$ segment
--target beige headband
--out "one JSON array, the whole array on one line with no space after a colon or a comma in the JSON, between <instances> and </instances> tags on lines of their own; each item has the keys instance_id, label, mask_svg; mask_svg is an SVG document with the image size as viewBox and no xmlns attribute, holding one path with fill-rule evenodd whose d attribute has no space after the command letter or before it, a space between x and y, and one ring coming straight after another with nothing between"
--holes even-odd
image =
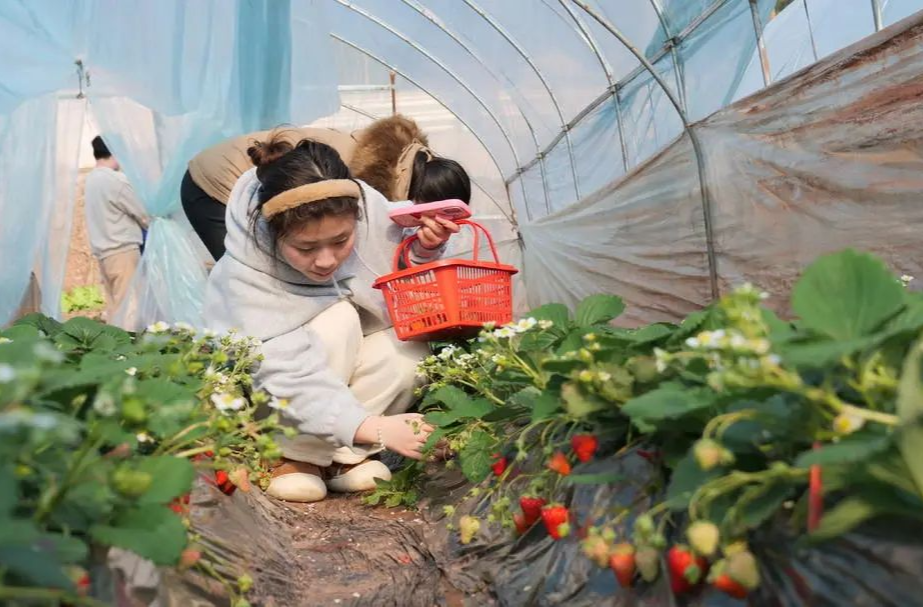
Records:
<instances>
[{"instance_id":1,"label":"beige headband","mask_svg":"<svg viewBox=\"0 0 923 607\"><path fill-rule=\"evenodd\" d=\"M430 150L420 142L415 139L412 143L405 147L397 163L397 172L395 190L395 194L398 200L408 200L415 158L418 152L423 151L427 157L427 161L432 160L433 156Z\"/></svg>"},{"instance_id":2,"label":"beige headband","mask_svg":"<svg viewBox=\"0 0 923 607\"><path fill-rule=\"evenodd\" d=\"M346 197L361 198L361 191L356 182L344 179L327 180L314 183L287 190L275 196L263 205L262 214L264 218L269 219L278 214L305 204L336 197Z\"/></svg>"}]
</instances>

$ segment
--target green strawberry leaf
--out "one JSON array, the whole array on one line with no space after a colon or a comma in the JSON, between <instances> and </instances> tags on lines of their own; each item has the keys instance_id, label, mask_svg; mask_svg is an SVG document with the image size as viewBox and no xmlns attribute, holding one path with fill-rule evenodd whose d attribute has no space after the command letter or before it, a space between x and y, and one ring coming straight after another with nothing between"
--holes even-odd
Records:
<instances>
[{"instance_id":1,"label":"green strawberry leaf","mask_svg":"<svg viewBox=\"0 0 923 607\"><path fill-rule=\"evenodd\" d=\"M837 443L825 445L821 449L805 451L797 459L795 465L801 468L808 468L814 465L826 465L862 462L888 449L891 443L891 437L868 433L857 433L842 439Z\"/></svg>"},{"instance_id":2,"label":"green strawberry leaf","mask_svg":"<svg viewBox=\"0 0 923 607\"><path fill-rule=\"evenodd\" d=\"M905 361L899 387L896 410L902 424L899 431L898 444L910 473L918 489L919 494L923 496L923 426L923 338L915 343Z\"/></svg>"},{"instance_id":3,"label":"green strawberry leaf","mask_svg":"<svg viewBox=\"0 0 923 607\"><path fill-rule=\"evenodd\" d=\"M784 502L792 493L792 486L782 482L777 482L766 485L759 485L745 490L740 496L735 508L739 514L742 524L749 529L756 529L776 513Z\"/></svg>"},{"instance_id":4,"label":"green strawberry leaf","mask_svg":"<svg viewBox=\"0 0 923 607\"><path fill-rule=\"evenodd\" d=\"M686 509L693 494L699 487L723 474L722 468L717 468L707 471L701 469L696 460L691 450L677 465L672 472L670 483L667 490L667 501L671 509L676 510Z\"/></svg>"},{"instance_id":5,"label":"green strawberry leaf","mask_svg":"<svg viewBox=\"0 0 923 607\"><path fill-rule=\"evenodd\" d=\"M582 327L590 327L607 323L619 316L625 309L624 301L620 297L604 294L598 294L587 297L578 304L575 314L575 320L577 324Z\"/></svg>"},{"instance_id":6,"label":"green strawberry leaf","mask_svg":"<svg viewBox=\"0 0 923 607\"><path fill-rule=\"evenodd\" d=\"M792 306L803 326L838 340L851 340L869 335L903 308L905 301L904 289L880 259L871 255L848 249L839 253L821 257L806 269L797 283L792 294Z\"/></svg>"},{"instance_id":7,"label":"green strawberry leaf","mask_svg":"<svg viewBox=\"0 0 923 607\"><path fill-rule=\"evenodd\" d=\"M137 469L150 474L154 480L149 490L137 499L139 504L165 504L175 498L188 493L191 489L195 474L195 470L192 464L186 459L166 455L145 457L140 460Z\"/></svg>"},{"instance_id":8,"label":"green strawberry leaf","mask_svg":"<svg viewBox=\"0 0 923 607\"><path fill-rule=\"evenodd\" d=\"M474 483L481 482L490 473L492 460L491 455L496 442L491 435L481 430L476 430L471 436L459 453L460 466L463 473L468 480Z\"/></svg>"},{"instance_id":9,"label":"green strawberry leaf","mask_svg":"<svg viewBox=\"0 0 923 607\"><path fill-rule=\"evenodd\" d=\"M160 565L175 565L187 543L187 534L181 518L166 507L161 505L148 504L127 510L119 516L109 525L98 524L91 528L90 533L94 540L105 545L120 547L133 552Z\"/></svg>"},{"instance_id":10,"label":"green strawberry leaf","mask_svg":"<svg viewBox=\"0 0 923 607\"><path fill-rule=\"evenodd\" d=\"M603 410L611 405L593 394L584 394L578 386L572 382L568 382L561 387L561 395L564 401L564 409L572 416L579 419L584 418L595 412Z\"/></svg>"},{"instance_id":11,"label":"green strawberry leaf","mask_svg":"<svg viewBox=\"0 0 923 607\"><path fill-rule=\"evenodd\" d=\"M558 303L550 303L536 308L526 315L526 317L531 317L537 320L548 320L553 322L556 327L564 327L570 323L570 313L568 309L565 305Z\"/></svg>"},{"instance_id":12,"label":"green strawberry leaf","mask_svg":"<svg viewBox=\"0 0 923 607\"><path fill-rule=\"evenodd\" d=\"M694 412L709 408L715 405L719 396L714 392L705 388L689 388L673 381L662 385L657 389L630 400L622 408L622 413L629 417L634 425L641 431L646 433L653 432L656 428L658 423L667 420L677 419Z\"/></svg>"}]
</instances>

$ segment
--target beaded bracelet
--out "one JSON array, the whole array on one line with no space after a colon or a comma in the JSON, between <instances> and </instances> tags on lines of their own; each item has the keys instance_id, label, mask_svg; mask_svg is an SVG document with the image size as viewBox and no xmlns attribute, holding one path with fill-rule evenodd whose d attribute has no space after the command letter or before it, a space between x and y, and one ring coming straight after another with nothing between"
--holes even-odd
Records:
<instances>
[{"instance_id":1,"label":"beaded bracelet","mask_svg":"<svg viewBox=\"0 0 923 607\"><path fill-rule=\"evenodd\" d=\"M382 451L386 450L387 448L384 442L381 425L380 427L380 424L377 429L378 446L379 446Z\"/></svg>"}]
</instances>

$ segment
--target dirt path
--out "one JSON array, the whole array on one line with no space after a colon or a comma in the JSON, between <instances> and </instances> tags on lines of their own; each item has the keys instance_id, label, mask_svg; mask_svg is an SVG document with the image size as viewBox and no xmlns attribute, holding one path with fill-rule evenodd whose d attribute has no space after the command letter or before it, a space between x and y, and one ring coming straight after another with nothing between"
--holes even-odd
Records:
<instances>
[{"instance_id":1,"label":"dirt path","mask_svg":"<svg viewBox=\"0 0 923 607\"><path fill-rule=\"evenodd\" d=\"M205 546L227 564L226 571L248 570L255 581L250 603L275 607L295 607L325 605L392 607L478 607L496 604L480 581L466 577L457 563L457 547L442 523L429 520L426 513L442 508L425 501L419 510L372 508L361 504L358 496L333 495L315 504L290 504L272 500L256 490L227 497L212 487L200 485L193 495L193 520ZM221 587L195 574L178 575L168 572L159 588L162 606L201 607L223 603Z\"/></svg>"}]
</instances>

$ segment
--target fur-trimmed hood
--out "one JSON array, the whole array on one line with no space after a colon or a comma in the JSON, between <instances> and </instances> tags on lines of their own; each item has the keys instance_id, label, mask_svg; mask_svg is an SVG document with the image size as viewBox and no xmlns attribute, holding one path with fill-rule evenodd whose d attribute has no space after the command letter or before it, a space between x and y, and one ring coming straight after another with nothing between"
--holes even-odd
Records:
<instances>
[{"instance_id":1,"label":"fur-trimmed hood","mask_svg":"<svg viewBox=\"0 0 923 607\"><path fill-rule=\"evenodd\" d=\"M414 120L400 114L377 121L367 128L355 133L356 145L349 167L354 178L363 181L382 194L390 201L396 201L405 198L402 193L397 191L398 178L401 170L399 162L405 149L415 141L428 147L428 139ZM408 160L412 168L413 158Z\"/></svg>"}]
</instances>

